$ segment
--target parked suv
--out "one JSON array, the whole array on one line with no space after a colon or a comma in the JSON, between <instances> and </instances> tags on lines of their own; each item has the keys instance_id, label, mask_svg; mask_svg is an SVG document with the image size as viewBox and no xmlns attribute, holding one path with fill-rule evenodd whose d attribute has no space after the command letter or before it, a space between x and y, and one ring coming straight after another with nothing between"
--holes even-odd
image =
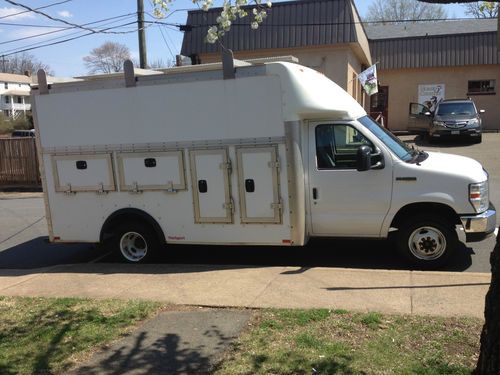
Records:
<instances>
[{"instance_id":1,"label":"parked suv","mask_svg":"<svg viewBox=\"0 0 500 375\"><path fill-rule=\"evenodd\" d=\"M430 110L424 106L416 103L411 103L410 108L410 119L409 130L420 132L428 133L430 140L439 139L445 137L453 137L464 136L471 137L477 143L482 142L482 131L480 114L486 112L483 110L477 110L473 101L468 99L453 99L451 100L444 100L438 103L435 112L432 114Z\"/></svg>"}]
</instances>

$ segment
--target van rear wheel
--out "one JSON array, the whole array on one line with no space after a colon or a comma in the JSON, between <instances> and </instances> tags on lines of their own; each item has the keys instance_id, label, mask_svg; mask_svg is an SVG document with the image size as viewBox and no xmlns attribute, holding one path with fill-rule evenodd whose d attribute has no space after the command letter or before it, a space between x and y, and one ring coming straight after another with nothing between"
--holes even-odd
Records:
<instances>
[{"instance_id":1,"label":"van rear wheel","mask_svg":"<svg viewBox=\"0 0 500 375\"><path fill-rule=\"evenodd\" d=\"M154 231L146 224L138 222L132 222L128 223L124 223L118 226L113 237L113 249L122 256L124 260L130 263L140 263L152 258L152 256L159 247L160 243Z\"/></svg>"},{"instance_id":2,"label":"van rear wheel","mask_svg":"<svg viewBox=\"0 0 500 375\"><path fill-rule=\"evenodd\" d=\"M399 252L414 265L420 268L427 269L434 269L445 265L456 250L458 243L458 238L453 224L444 218L436 216L426 215L419 215L407 220L400 226L396 239L396 245Z\"/></svg>"}]
</instances>

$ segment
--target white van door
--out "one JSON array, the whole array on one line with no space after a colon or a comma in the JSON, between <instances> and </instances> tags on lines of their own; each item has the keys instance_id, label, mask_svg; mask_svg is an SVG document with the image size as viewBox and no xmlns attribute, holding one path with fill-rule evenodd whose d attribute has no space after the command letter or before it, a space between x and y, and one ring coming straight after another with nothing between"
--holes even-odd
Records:
<instances>
[{"instance_id":1,"label":"white van door","mask_svg":"<svg viewBox=\"0 0 500 375\"><path fill-rule=\"evenodd\" d=\"M309 123L309 150L308 155L310 216L311 228L314 235L325 236L379 237L383 221L390 207L392 191L392 161L390 155L382 155L384 162L384 168L359 172L356 168L356 157L358 148L363 145L368 145L375 151L374 144L351 124L344 124L323 122Z\"/></svg>"}]
</instances>

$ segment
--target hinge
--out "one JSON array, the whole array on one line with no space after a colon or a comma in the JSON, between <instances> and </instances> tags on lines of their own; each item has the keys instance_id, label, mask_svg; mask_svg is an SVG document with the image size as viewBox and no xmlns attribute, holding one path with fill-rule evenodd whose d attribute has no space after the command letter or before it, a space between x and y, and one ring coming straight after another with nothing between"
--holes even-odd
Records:
<instances>
[{"instance_id":1,"label":"hinge","mask_svg":"<svg viewBox=\"0 0 500 375\"><path fill-rule=\"evenodd\" d=\"M232 166L231 161L229 161L225 163L221 163L220 165L220 169L226 170L230 173L232 173Z\"/></svg>"},{"instance_id":2,"label":"hinge","mask_svg":"<svg viewBox=\"0 0 500 375\"><path fill-rule=\"evenodd\" d=\"M105 190L104 187L103 183L100 183L99 185L99 189L95 192L98 194L106 194L109 192Z\"/></svg>"},{"instance_id":3,"label":"hinge","mask_svg":"<svg viewBox=\"0 0 500 375\"><path fill-rule=\"evenodd\" d=\"M223 208L232 212L230 213L234 213L235 208L234 206L234 202L232 198L230 198L230 201L223 204Z\"/></svg>"},{"instance_id":4,"label":"hinge","mask_svg":"<svg viewBox=\"0 0 500 375\"><path fill-rule=\"evenodd\" d=\"M282 210L283 209L283 205L281 199L279 199L278 202L275 202L271 203L271 207L273 210L276 209Z\"/></svg>"},{"instance_id":5,"label":"hinge","mask_svg":"<svg viewBox=\"0 0 500 375\"><path fill-rule=\"evenodd\" d=\"M177 193L178 190L174 188L173 183L172 181L168 181L167 186L168 184L168 188L166 190L167 193Z\"/></svg>"},{"instance_id":6,"label":"hinge","mask_svg":"<svg viewBox=\"0 0 500 375\"><path fill-rule=\"evenodd\" d=\"M68 183L66 186L67 186L67 189L63 192L68 195L73 195L77 193L73 191L72 190L71 184Z\"/></svg>"},{"instance_id":7,"label":"hinge","mask_svg":"<svg viewBox=\"0 0 500 375\"><path fill-rule=\"evenodd\" d=\"M137 182L133 182L133 188L130 192L134 194L139 194L143 192L139 189L138 184Z\"/></svg>"},{"instance_id":8,"label":"hinge","mask_svg":"<svg viewBox=\"0 0 500 375\"><path fill-rule=\"evenodd\" d=\"M280 167L280 161L278 160L274 160L276 161L270 161L268 164L269 167L271 168L275 168L279 173Z\"/></svg>"}]
</instances>

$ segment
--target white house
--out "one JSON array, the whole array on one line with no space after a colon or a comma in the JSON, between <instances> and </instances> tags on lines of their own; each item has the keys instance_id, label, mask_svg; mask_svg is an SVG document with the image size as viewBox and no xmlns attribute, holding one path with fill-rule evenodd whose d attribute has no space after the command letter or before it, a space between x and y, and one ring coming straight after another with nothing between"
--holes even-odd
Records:
<instances>
[{"instance_id":1,"label":"white house","mask_svg":"<svg viewBox=\"0 0 500 375\"><path fill-rule=\"evenodd\" d=\"M22 115L26 115L27 112L31 110L30 95L30 85L32 82L32 78L24 75L4 73L0 73L0 110L3 115L8 118L15 119Z\"/></svg>"}]
</instances>

